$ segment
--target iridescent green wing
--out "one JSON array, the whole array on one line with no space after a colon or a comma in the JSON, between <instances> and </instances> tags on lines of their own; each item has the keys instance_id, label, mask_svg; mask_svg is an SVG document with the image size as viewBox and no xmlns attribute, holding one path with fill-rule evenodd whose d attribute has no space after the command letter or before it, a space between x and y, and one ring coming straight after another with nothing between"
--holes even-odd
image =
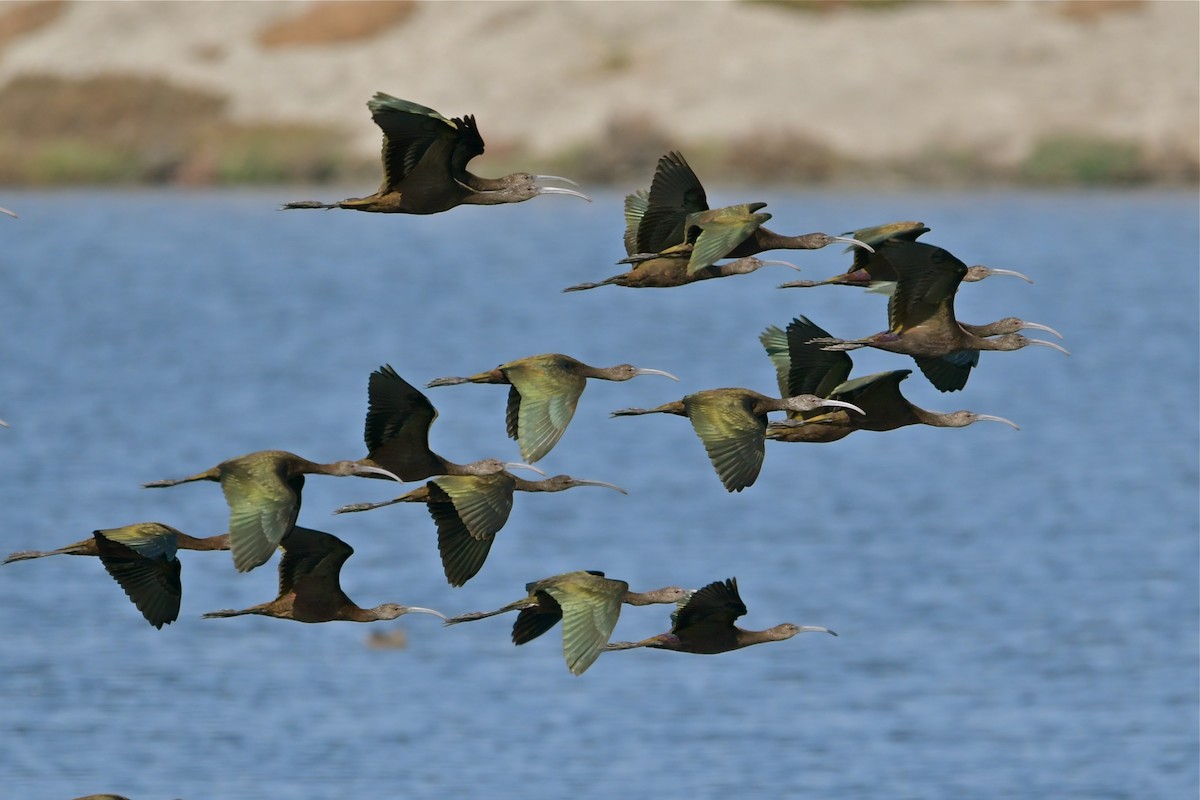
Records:
<instances>
[{"instance_id":1,"label":"iridescent green wing","mask_svg":"<svg viewBox=\"0 0 1200 800\"><path fill-rule=\"evenodd\" d=\"M541 589L553 597L562 608L564 656L569 670L577 676L585 672L597 658L610 637L619 617L623 600L628 588L628 583L585 573L571 573L569 579L549 583Z\"/></svg>"},{"instance_id":2,"label":"iridescent green wing","mask_svg":"<svg viewBox=\"0 0 1200 800\"><path fill-rule=\"evenodd\" d=\"M754 208L760 208L765 204L753 203L696 213L688 217L686 225L689 232L695 228L699 229L688 264L688 275L693 274L713 264L726 256L772 216L767 212L753 213Z\"/></svg>"},{"instance_id":3,"label":"iridescent green wing","mask_svg":"<svg viewBox=\"0 0 1200 800\"><path fill-rule=\"evenodd\" d=\"M230 544L235 568L243 573L266 562L295 523L299 512L304 478L302 474L286 480L282 473L282 465L270 457L236 458L221 465L221 485L230 509Z\"/></svg>"},{"instance_id":4,"label":"iridescent green wing","mask_svg":"<svg viewBox=\"0 0 1200 800\"><path fill-rule=\"evenodd\" d=\"M640 189L626 196L624 203L624 216L626 224L626 229L624 235L624 245L627 255L631 256L637 253L637 239L638 229L648 207L648 192Z\"/></svg>"},{"instance_id":5,"label":"iridescent green wing","mask_svg":"<svg viewBox=\"0 0 1200 800\"><path fill-rule=\"evenodd\" d=\"M704 392L684 398L685 410L697 435L701 440L720 479L728 491L739 491L755 482L764 459L766 419L753 414L743 396L718 391Z\"/></svg>"},{"instance_id":6,"label":"iridescent green wing","mask_svg":"<svg viewBox=\"0 0 1200 800\"><path fill-rule=\"evenodd\" d=\"M428 482L431 497L427 507L438 529L438 541L445 574L451 585L460 586L476 574L483 564L490 550L495 535L505 524L511 511L515 483L506 472L483 476L440 476Z\"/></svg>"},{"instance_id":7,"label":"iridescent green wing","mask_svg":"<svg viewBox=\"0 0 1200 800\"><path fill-rule=\"evenodd\" d=\"M876 249L889 239L898 239L912 242L931 229L920 222L904 221L869 227L847 232L841 235L857 239ZM861 269L866 270L875 280L892 281L897 279L894 269L884 258L877 258L869 251L855 245L846 246L845 251L853 254L853 265L847 272L851 272Z\"/></svg>"},{"instance_id":8,"label":"iridescent green wing","mask_svg":"<svg viewBox=\"0 0 1200 800\"><path fill-rule=\"evenodd\" d=\"M781 397L791 396L788 392L788 381L791 365L787 336L784 330L772 324L760 334L759 339L764 348L776 371L777 381Z\"/></svg>"},{"instance_id":9,"label":"iridescent green wing","mask_svg":"<svg viewBox=\"0 0 1200 800\"><path fill-rule=\"evenodd\" d=\"M128 536L129 528L94 531L93 535L102 564L150 624L159 629L178 618L181 597L180 564L175 555L175 533L160 532L156 534L144 529Z\"/></svg>"},{"instance_id":10,"label":"iridescent green wing","mask_svg":"<svg viewBox=\"0 0 1200 800\"><path fill-rule=\"evenodd\" d=\"M533 463L545 456L560 439L575 413L578 401L586 385L586 378L567 370L555 359L526 359L499 367L516 391L516 398L510 391L509 404L509 434L518 441L523 459L528 463ZM514 410L516 417L515 431L511 425Z\"/></svg>"}]
</instances>

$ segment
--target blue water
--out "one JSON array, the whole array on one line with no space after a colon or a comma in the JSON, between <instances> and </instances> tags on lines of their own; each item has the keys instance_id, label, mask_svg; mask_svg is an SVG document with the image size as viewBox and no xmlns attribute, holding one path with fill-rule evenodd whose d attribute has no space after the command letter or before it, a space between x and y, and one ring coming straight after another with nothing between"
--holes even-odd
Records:
<instances>
[{"instance_id":1,"label":"blue water","mask_svg":"<svg viewBox=\"0 0 1200 800\"><path fill-rule=\"evenodd\" d=\"M598 365L631 362L682 376L590 383L567 435L539 467L625 485L629 496L587 487L556 495L521 495L482 572L461 590L444 583L428 513L413 504L332 517L342 503L391 498L404 489L381 481L310 477L300 522L335 533L356 547L342 583L361 606L397 601L455 613L496 607L522 596L524 582L576 568L601 569L641 589L738 577L751 629L788 621L837 629L714 657L644 650L607 654L578 679L565 670L558 630L518 649L508 641L510 616L445 629L425 615L390 623L305 625L257 617L201 621L201 613L274 598L274 566L237 575L225 553L183 553L182 617L159 632L147 625L95 559L56 557L0 567L1 796L36 800L114 791L137 800L602 797L727 798L1195 798L1198 781L1198 204L1194 193L810 193L714 188L714 203L769 200L775 229L792 234L918 218L934 228L926 237L973 263L1023 270L1036 285L1001 277L961 288L958 316L979 323L1014 314L1062 330L1070 358L1044 348L985 354L964 392L940 395L915 373L903 389L925 408L1002 414L1022 424L857 434L831 445L770 444L759 482L739 495L724 492L687 421L669 416L610 419L611 409L659 404L705 388L742 385L770 393L775 378L756 335L803 312L838 337L865 335L886 327L883 299L854 289L775 290L797 275L781 268L670 290L558 290L620 272L621 195L600 192L594 204L549 197L510 207L466 208L427 218L275 210L306 191L6 193L0 200L22 218L0 220L0 418L0 550L49 549L87 537L93 529L157 519L199 536L225 531L228 511L215 484L146 491L141 482L195 473L234 455L276 447L319 461L361 457L367 374L387 362L416 385L538 352L563 352ZM505 388L472 385L428 390L441 413L431 444L449 459L518 456L504 432ZM669 608L625 608L614 638L631 640L667 630ZM787 256L814 279L845 269L846 256L833 249ZM913 365L903 356L857 350L855 374ZM406 649L368 649L369 631L406 631Z\"/></svg>"}]
</instances>

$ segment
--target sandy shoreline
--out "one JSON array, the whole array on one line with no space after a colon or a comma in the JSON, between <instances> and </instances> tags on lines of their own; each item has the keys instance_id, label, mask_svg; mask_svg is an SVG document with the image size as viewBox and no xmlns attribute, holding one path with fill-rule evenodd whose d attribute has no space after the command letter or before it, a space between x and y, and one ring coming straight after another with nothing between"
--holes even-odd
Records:
<instances>
[{"instance_id":1,"label":"sandy shoreline","mask_svg":"<svg viewBox=\"0 0 1200 800\"><path fill-rule=\"evenodd\" d=\"M519 148L536 153L553 153L603 140L614 127L645 124L680 146L772 136L806 142L861 160L928 159L960 154L999 166L1018 164L1051 136L1132 144L1147 159L1196 160L1200 132L1200 4L1189 2L1119 3L1101 13L1071 14L1056 2L913 3L886 10L847 4L829 12L800 11L782 4L735 2L684 3L434 2L412 4L411 13L373 35L342 43L264 45L264 31L313 11L315 5L302 2L68 2L52 21L0 44L0 86L33 73L75 78L104 74L156 76L228 97L226 112L233 121L333 125L344 131L347 146L360 156L378 153L379 139L363 104L377 89L416 100L450 115L476 114L493 153Z\"/></svg>"}]
</instances>

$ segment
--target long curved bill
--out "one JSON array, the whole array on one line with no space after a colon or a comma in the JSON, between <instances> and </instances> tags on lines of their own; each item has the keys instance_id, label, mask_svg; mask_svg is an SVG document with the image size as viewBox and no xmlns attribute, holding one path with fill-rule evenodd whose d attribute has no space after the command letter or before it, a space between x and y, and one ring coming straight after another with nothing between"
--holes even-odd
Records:
<instances>
[{"instance_id":1,"label":"long curved bill","mask_svg":"<svg viewBox=\"0 0 1200 800\"><path fill-rule=\"evenodd\" d=\"M365 474L378 474L392 479L398 482L405 482L401 478L390 471L381 467L362 465L355 466L355 473L360 475Z\"/></svg>"},{"instance_id":2,"label":"long curved bill","mask_svg":"<svg viewBox=\"0 0 1200 800\"><path fill-rule=\"evenodd\" d=\"M4 427L7 428L11 427L7 422L1 419L0 420L0 427Z\"/></svg>"},{"instance_id":3,"label":"long curved bill","mask_svg":"<svg viewBox=\"0 0 1200 800\"><path fill-rule=\"evenodd\" d=\"M760 265L776 265L789 267L797 271L801 271L801 268L789 262L781 260L760 260Z\"/></svg>"},{"instance_id":4,"label":"long curved bill","mask_svg":"<svg viewBox=\"0 0 1200 800\"><path fill-rule=\"evenodd\" d=\"M575 486L595 486L613 489L614 490L626 495L629 493L623 488L611 483L601 481L576 479L574 483Z\"/></svg>"},{"instance_id":5,"label":"long curved bill","mask_svg":"<svg viewBox=\"0 0 1200 800\"><path fill-rule=\"evenodd\" d=\"M18 215L16 213L4 208L0 208L0 213L7 215L14 218L18 218Z\"/></svg>"},{"instance_id":6,"label":"long curved bill","mask_svg":"<svg viewBox=\"0 0 1200 800\"><path fill-rule=\"evenodd\" d=\"M506 469L525 469L530 470L544 477L547 474L542 470L532 465L521 462L505 462L503 466Z\"/></svg>"},{"instance_id":7,"label":"long curved bill","mask_svg":"<svg viewBox=\"0 0 1200 800\"><path fill-rule=\"evenodd\" d=\"M581 185L572 180L561 176L536 174L532 176L535 181L558 181L576 187Z\"/></svg>"},{"instance_id":8,"label":"long curved bill","mask_svg":"<svg viewBox=\"0 0 1200 800\"><path fill-rule=\"evenodd\" d=\"M819 404L824 407L838 407L850 409L856 411L860 414L865 416L865 412L859 407L849 402L836 400L824 400Z\"/></svg>"},{"instance_id":9,"label":"long curved bill","mask_svg":"<svg viewBox=\"0 0 1200 800\"><path fill-rule=\"evenodd\" d=\"M993 268L986 268L988 276L1003 275L1018 277L1031 284L1035 282L1023 273L1013 270Z\"/></svg>"},{"instance_id":10,"label":"long curved bill","mask_svg":"<svg viewBox=\"0 0 1200 800\"><path fill-rule=\"evenodd\" d=\"M405 613L424 613L433 615L438 617L444 621L448 618L443 614L435 610L423 607L419 607L407 606Z\"/></svg>"},{"instance_id":11,"label":"long curved bill","mask_svg":"<svg viewBox=\"0 0 1200 800\"><path fill-rule=\"evenodd\" d=\"M1069 351L1057 343L1049 341L1037 339L1028 339L1026 344L1031 345L1046 346L1057 350L1068 356L1071 355Z\"/></svg>"},{"instance_id":12,"label":"long curved bill","mask_svg":"<svg viewBox=\"0 0 1200 800\"><path fill-rule=\"evenodd\" d=\"M854 246L860 247L871 253L875 252L874 248L866 243L853 237L839 236L830 237L832 242L842 242Z\"/></svg>"},{"instance_id":13,"label":"long curved bill","mask_svg":"<svg viewBox=\"0 0 1200 800\"><path fill-rule=\"evenodd\" d=\"M679 383L679 378L671 373L662 370L646 368L638 368L634 371L636 375L660 375L671 379Z\"/></svg>"},{"instance_id":14,"label":"long curved bill","mask_svg":"<svg viewBox=\"0 0 1200 800\"><path fill-rule=\"evenodd\" d=\"M834 636L839 636L836 632L827 628L816 626L797 626L800 633L807 632L824 632Z\"/></svg>"},{"instance_id":15,"label":"long curved bill","mask_svg":"<svg viewBox=\"0 0 1200 800\"><path fill-rule=\"evenodd\" d=\"M994 421L1009 425L1016 430L1020 430L1019 425L1009 419L998 416L985 414L975 414L975 421Z\"/></svg>"},{"instance_id":16,"label":"long curved bill","mask_svg":"<svg viewBox=\"0 0 1200 800\"><path fill-rule=\"evenodd\" d=\"M545 175L533 175L536 188L538 194L562 194L580 197L589 202L593 201L588 195L576 190L563 187L542 185L542 182L547 180L564 182L573 186L579 186L575 182L559 176Z\"/></svg>"},{"instance_id":17,"label":"long curved bill","mask_svg":"<svg viewBox=\"0 0 1200 800\"><path fill-rule=\"evenodd\" d=\"M1064 337L1059 332L1049 326L1042 324L1030 322L1022 322L1022 329L1031 329L1044 331L1056 336L1061 341Z\"/></svg>"}]
</instances>

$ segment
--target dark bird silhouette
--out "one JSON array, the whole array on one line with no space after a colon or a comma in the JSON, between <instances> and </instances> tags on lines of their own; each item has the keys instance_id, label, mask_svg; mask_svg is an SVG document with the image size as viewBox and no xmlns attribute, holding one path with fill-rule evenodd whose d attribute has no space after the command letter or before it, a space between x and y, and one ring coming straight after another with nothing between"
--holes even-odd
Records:
<instances>
[{"instance_id":1,"label":"dark bird silhouette","mask_svg":"<svg viewBox=\"0 0 1200 800\"><path fill-rule=\"evenodd\" d=\"M848 402L823 398L808 394L783 398L772 398L744 388L722 388L702 391L651 409L629 408L612 412L612 416L625 416L655 413L666 413L687 417L704 446L715 470L727 491L740 491L755 482L761 469L765 451L764 442L768 422L767 413L773 411L802 412L824 407L852 409L862 414L862 409Z\"/></svg>"},{"instance_id":2,"label":"dark bird silhouette","mask_svg":"<svg viewBox=\"0 0 1200 800\"><path fill-rule=\"evenodd\" d=\"M627 225L626 238L627 251L637 249L619 263L637 263L660 258L684 259L687 263L687 273L691 274L709 267L722 258L739 258L777 249L819 249L837 241L869 248L863 243L850 238L819 233L791 236L781 235L763 226L772 216L760 210L767 204L757 202L710 209L702 185L681 154L671 152L660 158L636 233L632 235ZM631 208L627 201L626 210L627 224L631 219ZM633 214L637 213L638 201L634 201Z\"/></svg>"},{"instance_id":3,"label":"dark bird silhouette","mask_svg":"<svg viewBox=\"0 0 1200 800\"><path fill-rule=\"evenodd\" d=\"M98 556L105 568L151 625L159 629L177 619L181 600L180 563L176 556L177 550L229 550L229 534L200 538L194 537L158 522L143 522L116 528L95 530L92 537L51 551L26 551L10 553L4 563L56 555Z\"/></svg>"},{"instance_id":4,"label":"dark bird silhouette","mask_svg":"<svg viewBox=\"0 0 1200 800\"><path fill-rule=\"evenodd\" d=\"M688 597L691 592L674 586L643 593L631 592L626 582L605 577L603 572L577 570L525 584L528 596L494 611L466 613L446 619L447 625L476 620L513 611L520 612L511 632L514 645L522 645L544 634L562 619L563 623L563 651L568 668L574 675L581 675L596 659L607 642L618 620L622 604L640 606L658 603L676 603Z\"/></svg>"},{"instance_id":5,"label":"dark bird silhouette","mask_svg":"<svg viewBox=\"0 0 1200 800\"><path fill-rule=\"evenodd\" d=\"M448 119L432 109L379 92L367 104L373 119L383 132L382 158L384 177L379 190L369 197L347 199L331 204L309 201L287 203L283 208L339 208L370 212L424 214L443 212L462 204L486 205L521 202L542 194L567 194L590 200L585 194L568 188L543 185L547 180L577 185L572 181L556 176L515 173L496 179L482 178L467 171L467 162L484 152L484 143L473 116Z\"/></svg>"},{"instance_id":6,"label":"dark bird silhouette","mask_svg":"<svg viewBox=\"0 0 1200 800\"><path fill-rule=\"evenodd\" d=\"M825 632L835 636L836 632L823 627L798 625L786 623L761 631L746 630L735 626L734 621L748 612L739 594L735 578L712 583L697 591L672 614L672 630L635 642L618 642L603 646L605 651L630 649L644 647L699 654L718 654L765 642L786 640L802 632Z\"/></svg>"},{"instance_id":7,"label":"dark bird silhouette","mask_svg":"<svg viewBox=\"0 0 1200 800\"><path fill-rule=\"evenodd\" d=\"M398 476L381 467L348 460L325 464L313 462L286 451L271 450L254 452L227 460L209 469L185 478L144 483L145 488L159 488L197 481L219 481L230 509L229 533L233 560L237 571L245 572L265 563L295 524L301 505L301 494L306 474L339 476L360 475L381 475L400 482Z\"/></svg>"},{"instance_id":8,"label":"dark bird silhouette","mask_svg":"<svg viewBox=\"0 0 1200 800\"><path fill-rule=\"evenodd\" d=\"M219 618L255 614L308 623L338 621L369 622L394 619L409 613L426 613L445 619L444 615L432 609L388 603L369 609L361 608L351 601L340 586L340 573L343 565L354 552L350 546L333 535L295 525L281 543L284 553L279 564L279 592L275 600L240 610L223 610L204 614L203 618Z\"/></svg>"},{"instance_id":9,"label":"dark bird silhouette","mask_svg":"<svg viewBox=\"0 0 1200 800\"><path fill-rule=\"evenodd\" d=\"M824 443L838 440L858 430L887 431L910 425L922 424L938 427L964 427L978 421L997 421L1019 429L1016 424L1005 418L963 410L950 413L931 412L913 405L900 393L900 384L912 370L887 371L849 380L853 362L846 352L827 351L809 341L829 334L806 317L800 316L788 325L786 332L772 325L759 338L776 368L781 394L787 396L806 393L853 403L865 411L861 416L839 409L790 412L787 420L769 423L765 438L779 441Z\"/></svg>"},{"instance_id":10,"label":"dark bird silhouette","mask_svg":"<svg viewBox=\"0 0 1200 800\"><path fill-rule=\"evenodd\" d=\"M525 468L544 475L540 470L525 464L489 458L467 464L459 464L446 460L429 448L429 429L439 413L425 395L398 375L390 365L384 365L370 375L368 389L368 409L364 429L364 439L369 452L359 463L384 469L407 481L423 480L436 475L486 475L513 468Z\"/></svg>"},{"instance_id":11,"label":"dark bird silhouette","mask_svg":"<svg viewBox=\"0 0 1200 800\"><path fill-rule=\"evenodd\" d=\"M942 391L953 391L963 388L982 350L1014 350L1033 345L1050 347L1069 355L1068 351L1056 343L1026 337L1018 333L990 334L1007 326L1045 330L1062 337L1048 326L1010 318L987 326L970 326L958 322L954 310L954 297L968 269L964 263L945 250L916 242L890 240L884 247L907 250L902 256L891 260L899 275L896 290L888 302L889 330L862 339L850 340L822 337L812 341L833 350L849 350L867 346L912 356L921 370L936 388Z\"/></svg>"},{"instance_id":12,"label":"dark bird silhouette","mask_svg":"<svg viewBox=\"0 0 1200 800\"><path fill-rule=\"evenodd\" d=\"M687 260L680 257L666 256L639 259L630 270L596 283L583 283L564 288L564 292L587 290L610 284L633 288L669 288L707 279L750 273L766 265L782 265L799 271L799 267L785 261L759 259L753 256L748 256L721 264L715 264L689 273ZM624 241L627 257L668 247L656 233L648 229L646 237L639 239L639 229L651 202L651 194L644 189L626 196L624 206L626 225ZM667 194L661 183L655 196L656 202L703 211L703 206L688 205L686 192ZM703 189L699 198L703 200Z\"/></svg>"},{"instance_id":13,"label":"dark bird silhouette","mask_svg":"<svg viewBox=\"0 0 1200 800\"><path fill-rule=\"evenodd\" d=\"M500 365L494 369L467 377L442 377L429 382L426 386L433 387L469 383L509 385L506 424L508 436L518 442L523 457L528 464L538 461L556 445L570 423L588 378L616 381L626 381L640 375L662 375L678 382L678 378L671 373L656 369L640 368L627 364L604 368L594 367L562 354L550 353L521 358Z\"/></svg>"},{"instance_id":14,"label":"dark bird silhouette","mask_svg":"<svg viewBox=\"0 0 1200 800\"><path fill-rule=\"evenodd\" d=\"M843 234L874 247L874 252L852 246L845 249L853 254L853 262L846 272L822 281L797 280L781 284L779 288L808 287L827 285L840 285L862 287L888 294L892 293L900 275L889 259L913 250L905 248L893 248L887 246L890 241L915 242L918 237L931 230L920 222L896 222L883 225L860 229ZM1011 275L1032 283L1031 279L1018 271L988 268L979 264L968 268L962 282L975 282L994 275Z\"/></svg>"},{"instance_id":15,"label":"dark bird silhouette","mask_svg":"<svg viewBox=\"0 0 1200 800\"><path fill-rule=\"evenodd\" d=\"M453 586L462 586L479 571L486 559L496 534L506 523L511 511L515 492L557 492L580 486L597 486L609 488L625 494L624 489L606 482L577 479L563 474L537 481L529 481L503 471L486 475L452 475L435 477L422 486L399 497L383 502L351 504L337 509L334 513L359 512L394 504L408 502L425 503L438 529L438 547L447 580Z\"/></svg>"}]
</instances>

